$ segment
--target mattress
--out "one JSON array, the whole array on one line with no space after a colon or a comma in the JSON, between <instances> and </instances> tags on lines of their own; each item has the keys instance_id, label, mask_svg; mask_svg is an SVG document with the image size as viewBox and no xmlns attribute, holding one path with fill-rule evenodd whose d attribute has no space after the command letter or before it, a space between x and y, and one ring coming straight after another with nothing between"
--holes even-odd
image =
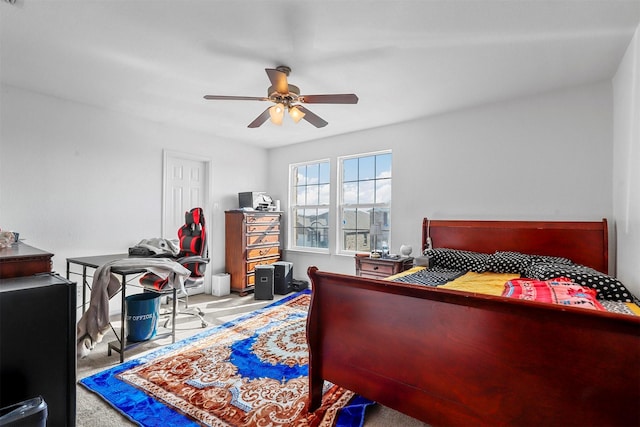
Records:
<instances>
[{"instance_id":1,"label":"mattress","mask_svg":"<svg viewBox=\"0 0 640 427\"><path fill-rule=\"evenodd\" d=\"M390 276L384 280L423 285L443 289L467 292L484 295L503 296L507 282L520 278L520 274L507 273L460 271L438 268L414 267L401 273ZM640 306L632 302L610 301L597 300L606 311L624 314L640 316Z\"/></svg>"}]
</instances>

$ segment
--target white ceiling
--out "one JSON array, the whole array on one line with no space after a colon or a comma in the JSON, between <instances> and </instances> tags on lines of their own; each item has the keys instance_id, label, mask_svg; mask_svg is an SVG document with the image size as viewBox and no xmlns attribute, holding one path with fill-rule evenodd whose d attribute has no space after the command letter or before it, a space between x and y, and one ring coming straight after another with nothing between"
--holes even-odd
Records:
<instances>
[{"instance_id":1,"label":"white ceiling","mask_svg":"<svg viewBox=\"0 0 640 427\"><path fill-rule=\"evenodd\" d=\"M640 20L640 0L511 0L355 1L253 0L17 0L14 6L4 0L0 2L0 77L4 84L210 134L215 140L243 142L269 148L401 122L471 106L600 81L612 77ZM287 116L281 128L268 122L253 130L246 126L271 104L258 101L204 101L203 94L266 96L269 83L265 70L282 64L293 68L288 82L299 86L302 94L356 93L361 101L356 105L306 105L330 124L319 130L305 121L295 124Z\"/></svg>"}]
</instances>

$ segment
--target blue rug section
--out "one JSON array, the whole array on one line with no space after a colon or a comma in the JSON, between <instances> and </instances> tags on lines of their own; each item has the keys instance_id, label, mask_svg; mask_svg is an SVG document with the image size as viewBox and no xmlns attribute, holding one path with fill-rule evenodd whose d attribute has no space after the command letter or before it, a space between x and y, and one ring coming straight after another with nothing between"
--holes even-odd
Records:
<instances>
[{"instance_id":1,"label":"blue rug section","mask_svg":"<svg viewBox=\"0 0 640 427\"><path fill-rule=\"evenodd\" d=\"M80 384L102 397L105 401L113 406L133 422L141 426L199 426L200 424L156 400L145 393L127 383L121 381L116 377L119 373L132 368L144 362L142 358L129 361L110 369L80 380Z\"/></svg>"},{"instance_id":2,"label":"blue rug section","mask_svg":"<svg viewBox=\"0 0 640 427\"><path fill-rule=\"evenodd\" d=\"M165 346L138 358L127 361L114 367L80 380L80 384L101 397L133 422L143 427L163 427L167 426L182 427L201 426L201 424L184 415L125 382L118 379L117 374L153 360L179 348L214 334L279 305L283 304L301 294L308 294L311 290L306 290L288 296L274 303L221 325L201 332L183 340ZM259 361L250 349L257 336L255 335L234 345L234 363L238 366L242 366L243 375L249 376L256 375L258 369L263 377L266 369L273 369L273 378L296 378L302 376L308 376L308 365L296 367L289 367L280 365L273 367ZM359 427L363 425L366 408L376 403L356 395L351 401L349 405L341 409L336 425L342 427ZM258 363L262 366L255 370L252 365ZM252 357L252 360L242 361L242 357ZM241 356L235 356L236 351L240 352Z\"/></svg>"},{"instance_id":3,"label":"blue rug section","mask_svg":"<svg viewBox=\"0 0 640 427\"><path fill-rule=\"evenodd\" d=\"M230 358L233 364L237 367L239 372L242 376L250 379L254 379L267 377L288 380L304 376L308 376L308 365L290 367L286 365L266 363L257 356L251 349L262 331L259 329L257 334L245 340L240 341L232 345L232 353ZM283 321L278 323L287 323L292 320L306 318L306 314L302 315L296 315L294 314ZM277 327L277 323L274 322L264 327L265 331Z\"/></svg>"},{"instance_id":4,"label":"blue rug section","mask_svg":"<svg viewBox=\"0 0 640 427\"><path fill-rule=\"evenodd\" d=\"M336 422L336 427L362 427L364 423L365 414L368 407L377 403L358 395L355 395L347 405L341 409Z\"/></svg>"}]
</instances>

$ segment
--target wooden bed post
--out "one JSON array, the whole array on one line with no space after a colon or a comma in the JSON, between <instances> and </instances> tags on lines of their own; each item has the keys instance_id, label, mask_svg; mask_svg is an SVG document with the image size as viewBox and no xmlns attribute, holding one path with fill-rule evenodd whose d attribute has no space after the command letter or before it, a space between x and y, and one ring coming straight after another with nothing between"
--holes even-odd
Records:
<instances>
[{"instance_id":1,"label":"wooden bed post","mask_svg":"<svg viewBox=\"0 0 640 427\"><path fill-rule=\"evenodd\" d=\"M309 409L310 412L314 411L321 406L322 398L322 392L324 381L322 377L321 361L320 357L321 351L320 332L319 330L322 323L319 315L320 311L313 308L317 302L317 297L314 290L316 286L315 281L315 274L318 268L314 266L308 267L308 275L311 279L312 285L311 301L307 321L307 339L309 351Z\"/></svg>"}]
</instances>

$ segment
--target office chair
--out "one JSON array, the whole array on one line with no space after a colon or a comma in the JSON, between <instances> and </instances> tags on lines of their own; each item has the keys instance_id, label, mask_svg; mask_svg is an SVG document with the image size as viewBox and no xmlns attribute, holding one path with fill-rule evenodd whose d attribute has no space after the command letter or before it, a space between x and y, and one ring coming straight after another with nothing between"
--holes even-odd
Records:
<instances>
[{"instance_id":1,"label":"office chair","mask_svg":"<svg viewBox=\"0 0 640 427\"><path fill-rule=\"evenodd\" d=\"M195 316L199 318L204 329L208 324L204 319L204 314L197 306L194 311L189 311L188 296L187 289L203 285L206 266L208 263L207 235L205 223L205 219L202 208L196 207L185 213L185 223L178 231L180 251L177 257L173 258L176 262L182 265L191 272L190 276L185 280L184 289L178 289L177 303L183 298L184 299L185 311L177 311L177 314L183 314ZM168 279L164 279L152 273L146 273L140 278L140 282L143 287L153 289L161 292L168 283ZM165 322L165 328L170 321L171 317Z\"/></svg>"}]
</instances>

